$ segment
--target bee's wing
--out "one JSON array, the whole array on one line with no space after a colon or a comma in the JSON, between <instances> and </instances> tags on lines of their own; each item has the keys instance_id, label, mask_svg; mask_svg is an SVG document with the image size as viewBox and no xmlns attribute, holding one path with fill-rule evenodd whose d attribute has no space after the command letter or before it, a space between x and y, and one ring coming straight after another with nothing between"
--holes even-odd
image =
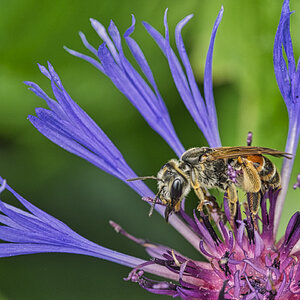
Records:
<instances>
[{"instance_id":1,"label":"bee's wing","mask_svg":"<svg viewBox=\"0 0 300 300\"><path fill-rule=\"evenodd\" d=\"M292 158L292 154L280 151L273 149L261 147L243 146L239 146L235 147L227 147L213 148L213 152L209 153L209 158L212 160L225 158L229 159L230 158L244 157L252 155L271 155L277 157L285 157L290 159Z\"/></svg>"}]
</instances>

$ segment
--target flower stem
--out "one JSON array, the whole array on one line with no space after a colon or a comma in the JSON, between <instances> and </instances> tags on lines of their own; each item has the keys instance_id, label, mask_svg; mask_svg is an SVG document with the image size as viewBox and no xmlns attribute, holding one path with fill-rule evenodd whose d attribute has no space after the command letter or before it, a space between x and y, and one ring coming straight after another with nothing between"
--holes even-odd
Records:
<instances>
[{"instance_id":1,"label":"flower stem","mask_svg":"<svg viewBox=\"0 0 300 300\"><path fill-rule=\"evenodd\" d=\"M299 125L299 119L298 115L299 109L299 105L297 105L291 113L290 120L294 120L289 124L289 129L287 141L285 151L292 154L292 158L290 159L284 158L281 174L281 181L282 189L278 197L276 204L275 210L274 231L274 237L276 237L284 204L289 184L291 174L293 166L299 140L299 132L300 134ZM295 114L293 119L292 114Z\"/></svg>"}]
</instances>

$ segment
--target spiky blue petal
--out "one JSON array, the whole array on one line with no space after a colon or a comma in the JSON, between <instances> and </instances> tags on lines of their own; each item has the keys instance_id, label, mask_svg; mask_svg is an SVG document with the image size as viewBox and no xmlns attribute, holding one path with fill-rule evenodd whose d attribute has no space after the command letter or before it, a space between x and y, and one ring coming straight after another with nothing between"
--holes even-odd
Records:
<instances>
[{"instance_id":1,"label":"spiky blue petal","mask_svg":"<svg viewBox=\"0 0 300 300\"><path fill-rule=\"evenodd\" d=\"M287 108L289 119L289 128L285 151L294 155L291 160L284 158L281 175L282 179L282 190L276 205L275 224L274 231L277 232L280 218L284 203L289 181L293 166L295 156L299 142L300 130L300 74L299 59L296 69L290 30L290 19L291 13L289 5L289 0L284 0L279 23L275 37L273 54L274 70L279 89L285 102Z\"/></svg>"},{"instance_id":2,"label":"spiky blue petal","mask_svg":"<svg viewBox=\"0 0 300 300\"><path fill-rule=\"evenodd\" d=\"M126 57L123 51L120 34L115 24L111 21L107 33L105 28L102 24L91 18L91 24L103 42L99 47L97 52L88 42L84 35L80 34L83 43L87 49L98 57L100 63L76 51L65 48L70 54L81 58L91 63L112 80L114 84L130 101L136 108L148 123L170 146L179 157L185 151L176 134L172 124L167 110L163 100L159 92L150 68L143 53L138 45L130 36L134 32L135 22L134 16L132 16L132 24L125 33L124 37L133 56L148 80L148 84L132 65Z\"/></svg>"},{"instance_id":3,"label":"spiky blue petal","mask_svg":"<svg viewBox=\"0 0 300 300\"><path fill-rule=\"evenodd\" d=\"M48 105L50 110L42 108L36 108L36 116L29 115L28 120L45 136L53 142L68 151L88 161L108 173L120 179L128 185L141 196L155 197L153 193L142 181L127 181L127 179L137 177L133 170L129 166L118 149L96 123L72 100L70 96L64 88L59 77L49 62L48 64L48 70L43 66L38 65L41 71L51 82L53 93L57 101L50 98L37 84L30 82L25 82L35 94L45 100ZM170 223L197 248L199 239L177 216L173 215L170 219ZM162 215L165 213L163 207L156 206L156 210Z\"/></svg>"},{"instance_id":4,"label":"spiky blue petal","mask_svg":"<svg viewBox=\"0 0 300 300\"><path fill-rule=\"evenodd\" d=\"M223 8L221 8L213 28L210 45L208 50L204 78L204 82L205 102L196 83L189 61L185 48L181 34L182 29L191 18L192 14L186 17L176 26L175 36L177 48L185 70L183 70L179 61L170 45L169 36L169 32L167 20L167 9L165 13L164 23L165 27L165 38L159 32L146 22L142 22L148 32L158 45L168 60L169 66L175 83L179 93L185 105L196 123L202 132L211 147L219 147L221 144L218 130L217 119L214 100L212 86L212 58L213 48L216 32L221 20L223 13Z\"/></svg>"}]
</instances>

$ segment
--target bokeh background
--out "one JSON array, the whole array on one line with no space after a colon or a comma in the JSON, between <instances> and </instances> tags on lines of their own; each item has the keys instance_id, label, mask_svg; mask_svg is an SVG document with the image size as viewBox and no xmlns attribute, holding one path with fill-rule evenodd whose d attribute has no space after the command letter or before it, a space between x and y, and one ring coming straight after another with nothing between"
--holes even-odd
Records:
<instances>
[{"instance_id":1,"label":"bokeh background","mask_svg":"<svg viewBox=\"0 0 300 300\"><path fill-rule=\"evenodd\" d=\"M53 64L70 94L94 119L122 152L126 160L139 175L155 175L159 167L175 155L167 145L146 123L129 102L104 75L87 63L66 53L63 49L63 45L86 53L77 34L79 30L84 32L92 44L99 45L100 41L90 25L89 18L94 17L107 27L112 17L122 34L130 26L132 12L136 16L137 24L134 36L144 51L171 116L175 129L186 148L205 145L205 140L186 110L176 90L165 59L156 45L147 34L141 23L144 19L163 32L163 15L165 8L169 8L169 27L174 30L176 23L188 14L194 13L194 17L182 32L200 89L202 90L204 65L212 27L220 7L224 5L224 15L216 37L213 69L215 98L219 121L220 132L223 145L245 145L247 133L250 129L254 133L253 145L284 150L288 125L286 109L278 89L273 71L272 52L274 38L279 19L282 0L264 0L225 1L200 0L130 1L104 0L100 1L60 0L47 1L35 0L20 1L0 0L0 174L22 195L36 205L64 222L83 236L106 247L143 258L148 257L139 246L114 232L107 222L111 219L116 221L137 237L141 237L170 246L195 259L200 255L170 226L156 214L149 218L147 205L123 183L53 144L36 131L26 118L28 114L34 114L34 108L45 104L25 87L22 81L29 80L37 82L47 91L51 91L49 83L39 72L36 63L46 64L47 59ZM136 284L123 281L130 269L94 258L75 255L57 254L43 254L0 259L0 299L163 299L167 297L153 295L143 290ZM291 0L291 8L297 12L291 16L292 35L296 56L300 55L300 2ZM299 191L295 191L290 187L282 218L281 234L295 208L299 208ZM291 187L300 168L300 160L296 158ZM190 206L196 205L196 199L190 195ZM4 194L5 201L10 201L9 194ZM280 167L281 161L277 159L276 164Z\"/></svg>"}]
</instances>

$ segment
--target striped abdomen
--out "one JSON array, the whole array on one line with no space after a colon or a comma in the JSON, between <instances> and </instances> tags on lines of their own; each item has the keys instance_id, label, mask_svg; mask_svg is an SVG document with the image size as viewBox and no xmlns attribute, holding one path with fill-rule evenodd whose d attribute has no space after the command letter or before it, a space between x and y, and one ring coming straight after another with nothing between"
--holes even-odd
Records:
<instances>
[{"instance_id":1,"label":"striped abdomen","mask_svg":"<svg viewBox=\"0 0 300 300\"><path fill-rule=\"evenodd\" d=\"M266 157L262 156L254 155L256 156L250 156L246 158L251 161L256 169L261 179L262 183L262 185L266 187L267 188L271 188L275 189L280 187L281 182L280 178L280 174L278 172L276 167L272 161Z\"/></svg>"},{"instance_id":2,"label":"striped abdomen","mask_svg":"<svg viewBox=\"0 0 300 300\"><path fill-rule=\"evenodd\" d=\"M257 193L248 193L250 209L255 216L258 211L260 202L263 195L269 188L276 189L280 188L281 184L280 174L278 172L276 167L271 160L266 157L262 156L254 155L256 156L250 156L246 158L251 161L256 169L260 177L261 181L261 190Z\"/></svg>"}]
</instances>

